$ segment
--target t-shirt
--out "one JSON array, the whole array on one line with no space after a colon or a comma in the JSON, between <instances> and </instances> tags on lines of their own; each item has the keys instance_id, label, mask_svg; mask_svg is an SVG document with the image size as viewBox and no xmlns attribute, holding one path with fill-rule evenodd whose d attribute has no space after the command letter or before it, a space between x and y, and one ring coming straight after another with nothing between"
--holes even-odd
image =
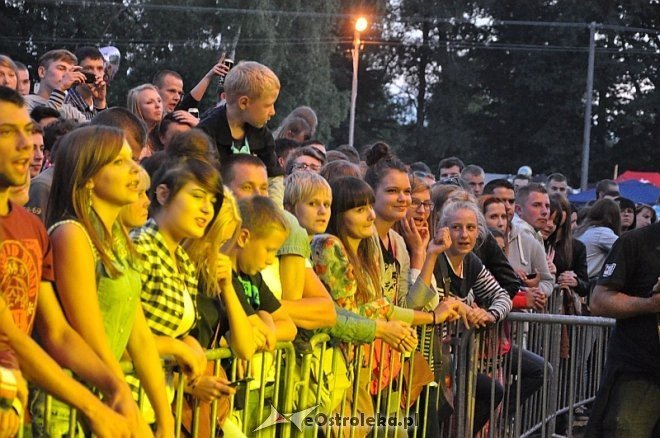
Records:
<instances>
[{"instance_id":1,"label":"t-shirt","mask_svg":"<svg viewBox=\"0 0 660 438\"><path fill-rule=\"evenodd\" d=\"M44 226L37 217L21 207L10 202L10 211L8 215L0 217L0 288L3 297L12 314L16 326L26 334L30 334L32 330L36 311L39 288L42 281L54 281L52 250L51 244ZM17 364L12 360L5 362L7 355L0 353L0 365L5 365L12 368L17 368ZM8 343L0 338L0 352L10 350Z\"/></svg>"},{"instance_id":2,"label":"t-shirt","mask_svg":"<svg viewBox=\"0 0 660 438\"><path fill-rule=\"evenodd\" d=\"M622 235L614 244L604 265L597 283L634 297L650 297L652 289L660 275L660 222L637 230L630 231ZM658 336L658 314L646 314L618 320L611 336L608 354L608 366L630 373L641 373L650 377L654 376L660 384L660 342Z\"/></svg>"},{"instance_id":3,"label":"t-shirt","mask_svg":"<svg viewBox=\"0 0 660 438\"><path fill-rule=\"evenodd\" d=\"M248 316L255 314L257 311L262 310L272 314L281 307L281 303L277 299L272 293L264 281L260 273L253 276L234 272L232 279L233 285L239 300L243 308Z\"/></svg>"}]
</instances>

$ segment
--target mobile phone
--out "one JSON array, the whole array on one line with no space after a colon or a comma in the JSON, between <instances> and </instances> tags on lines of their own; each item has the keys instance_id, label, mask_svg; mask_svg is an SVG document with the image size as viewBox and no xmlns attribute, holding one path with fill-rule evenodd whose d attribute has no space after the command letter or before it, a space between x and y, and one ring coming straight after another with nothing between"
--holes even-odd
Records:
<instances>
[{"instance_id":1,"label":"mobile phone","mask_svg":"<svg viewBox=\"0 0 660 438\"><path fill-rule=\"evenodd\" d=\"M249 378L246 378L238 380L228 383L228 386L234 388L235 388L240 385L246 384L255 379L251 377L247 377Z\"/></svg>"},{"instance_id":2,"label":"mobile phone","mask_svg":"<svg viewBox=\"0 0 660 438\"><path fill-rule=\"evenodd\" d=\"M86 72L82 72L85 76L85 83L90 84L94 84L96 81L96 76L94 73Z\"/></svg>"},{"instance_id":3,"label":"mobile phone","mask_svg":"<svg viewBox=\"0 0 660 438\"><path fill-rule=\"evenodd\" d=\"M199 119L199 112L198 108L190 108L189 107L188 112L194 116Z\"/></svg>"},{"instance_id":4,"label":"mobile phone","mask_svg":"<svg viewBox=\"0 0 660 438\"><path fill-rule=\"evenodd\" d=\"M526 274L526 278L531 280L532 279L537 278L535 277L539 274L537 273L532 273L530 274Z\"/></svg>"}]
</instances>

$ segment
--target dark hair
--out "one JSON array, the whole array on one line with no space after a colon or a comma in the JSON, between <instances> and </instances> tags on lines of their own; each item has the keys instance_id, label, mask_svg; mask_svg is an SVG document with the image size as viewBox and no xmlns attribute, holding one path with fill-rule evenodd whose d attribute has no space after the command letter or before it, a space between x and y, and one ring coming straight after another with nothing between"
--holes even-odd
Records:
<instances>
[{"instance_id":1,"label":"dark hair","mask_svg":"<svg viewBox=\"0 0 660 438\"><path fill-rule=\"evenodd\" d=\"M432 172L430 168L427 164L422 161L418 161L409 165L409 169L411 172L415 171L419 171L427 173L432 174Z\"/></svg>"},{"instance_id":2,"label":"dark hair","mask_svg":"<svg viewBox=\"0 0 660 438\"><path fill-rule=\"evenodd\" d=\"M557 213L555 219L556 230L550 235L546 244L546 249L549 244L554 244L561 252L562 258L568 263L573 260L573 247L571 227L571 219L572 207L565 197L558 193L555 193L549 196L550 202L550 217L553 213ZM564 212L566 216L564 224L560 224Z\"/></svg>"},{"instance_id":3,"label":"dark hair","mask_svg":"<svg viewBox=\"0 0 660 438\"><path fill-rule=\"evenodd\" d=\"M287 138L279 138L275 140L275 152L278 158L283 158L287 156L289 152L302 146L300 143L294 140Z\"/></svg>"},{"instance_id":4,"label":"dark hair","mask_svg":"<svg viewBox=\"0 0 660 438\"><path fill-rule=\"evenodd\" d=\"M79 64L85 59L97 60L100 59L104 60L103 55L97 47L89 46L84 46L79 48L74 52Z\"/></svg>"},{"instance_id":5,"label":"dark hair","mask_svg":"<svg viewBox=\"0 0 660 438\"><path fill-rule=\"evenodd\" d=\"M378 265L374 262L378 249L372 238L368 238L361 241L358 247L358 254L353 254L347 247L347 236L343 226L344 213L354 208L371 205L375 202L375 195L373 189L364 181L358 178L348 176L335 179L330 183L333 195L331 207L332 214L328 223L327 233L337 236L345 246L349 261L354 268L354 273L357 284L356 298L359 304L366 303L369 296L369 283L380 290L380 273L378 269Z\"/></svg>"},{"instance_id":6,"label":"dark hair","mask_svg":"<svg viewBox=\"0 0 660 438\"><path fill-rule=\"evenodd\" d=\"M620 235L621 222L619 205L616 202L608 198L604 198L596 201L589 209L582 224L578 226L575 232L575 236L579 236L585 232L588 228L595 227L606 227L611 229L616 235Z\"/></svg>"},{"instance_id":7,"label":"dark hair","mask_svg":"<svg viewBox=\"0 0 660 438\"><path fill-rule=\"evenodd\" d=\"M627 198L620 196L614 199L618 203L621 213L626 209L632 210L633 214L633 220L631 225L624 230L622 224L622 231L628 231L636 228L636 204L631 200Z\"/></svg>"},{"instance_id":8,"label":"dark hair","mask_svg":"<svg viewBox=\"0 0 660 438\"><path fill-rule=\"evenodd\" d=\"M475 175L473 176L485 175L485 173L482 167L481 167L477 165L471 164L467 166L461 171L461 177L463 178L467 175Z\"/></svg>"},{"instance_id":9,"label":"dark hair","mask_svg":"<svg viewBox=\"0 0 660 438\"><path fill-rule=\"evenodd\" d=\"M142 149L145 145L147 141L147 131L146 126L141 119L126 108L122 107L113 107L100 112L91 120L90 124L116 127L122 130L132 150L134 158L139 156Z\"/></svg>"},{"instance_id":10,"label":"dark hair","mask_svg":"<svg viewBox=\"0 0 660 438\"><path fill-rule=\"evenodd\" d=\"M317 160L320 161L321 165L325 164L325 157L319 150L315 148L310 146L305 146L307 147L302 147L295 150L290 154L285 165L285 175L290 175L293 171L296 159L302 156L308 156Z\"/></svg>"},{"instance_id":11,"label":"dark hair","mask_svg":"<svg viewBox=\"0 0 660 438\"><path fill-rule=\"evenodd\" d=\"M55 163L56 154L56 150L59 145L59 140L68 133L76 129L81 126L76 119L61 119L49 125L44 130L44 149L51 152L50 162Z\"/></svg>"},{"instance_id":12,"label":"dark hair","mask_svg":"<svg viewBox=\"0 0 660 438\"><path fill-rule=\"evenodd\" d=\"M343 153L339 151L335 150L328 150L326 154L326 163L328 163L332 161L339 161L337 160L349 161L348 157Z\"/></svg>"},{"instance_id":13,"label":"dark hair","mask_svg":"<svg viewBox=\"0 0 660 438\"><path fill-rule=\"evenodd\" d=\"M567 177L564 175L560 173L553 173L548 176L546 180L546 184L548 184L552 181L563 182L567 181Z\"/></svg>"},{"instance_id":14,"label":"dark hair","mask_svg":"<svg viewBox=\"0 0 660 438\"><path fill-rule=\"evenodd\" d=\"M14 60L14 62L18 70L28 70L28 67L23 63L19 61Z\"/></svg>"},{"instance_id":15,"label":"dark hair","mask_svg":"<svg viewBox=\"0 0 660 438\"><path fill-rule=\"evenodd\" d=\"M0 86L0 102L11 103L21 108L25 105L25 101L23 97L15 90L4 86Z\"/></svg>"},{"instance_id":16,"label":"dark hair","mask_svg":"<svg viewBox=\"0 0 660 438\"><path fill-rule=\"evenodd\" d=\"M174 71L165 69L166 70L159 70L154 76L152 80L152 84L159 88L163 86L164 81L165 77L170 75L175 77L178 79L183 80L181 75L178 73Z\"/></svg>"},{"instance_id":17,"label":"dark hair","mask_svg":"<svg viewBox=\"0 0 660 438\"><path fill-rule=\"evenodd\" d=\"M240 165L249 165L257 167L261 167L265 169L266 167L263 161L257 157L249 154L234 154L222 160L220 170L222 177L226 184L230 184L233 180L235 176L234 171L235 166Z\"/></svg>"},{"instance_id":18,"label":"dark hair","mask_svg":"<svg viewBox=\"0 0 660 438\"><path fill-rule=\"evenodd\" d=\"M501 178L499 179L495 179L488 182L484 187L483 194L492 194L496 188L504 188L512 190L515 190L513 184L505 179Z\"/></svg>"},{"instance_id":19,"label":"dark hair","mask_svg":"<svg viewBox=\"0 0 660 438\"><path fill-rule=\"evenodd\" d=\"M368 148L365 152L366 163L368 166L364 179L376 192L380 182L386 175L390 171L398 171L407 174L407 169L404 163L391 152L389 145L383 142L376 142Z\"/></svg>"},{"instance_id":20,"label":"dark hair","mask_svg":"<svg viewBox=\"0 0 660 438\"><path fill-rule=\"evenodd\" d=\"M216 195L216 201L214 204L213 220L221 208L224 194L222 180L219 172L215 166L206 160L195 157L190 157L186 158L168 158L155 173L152 179L152 185L150 189L150 196L151 200L150 211L153 217L163 207L159 203L156 196L156 190L158 186L165 185L169 190L169 195L165 202L165 206L172 200L187 183L192 182L196 183L210 193Z\"/></svg>"},{"instance_id":21,"label":"dark hair","mask_svg":"<svg viewBox=\"0 0 660 438\"><path fill-rule=\"evenodd\" d=\"M349 176L361 179L361 172L359 167L355 164L346 160L333 160L335 161L330 161L323 165L319 173L323 177L330 183L339 178Z\"/></svg>"},{"instance_id":22,"label":"dark hair","mask_svg":"<svg viewBox=\"0 0 660 438\"><path fill-rule=\"evenodd\" d=\"M34 108L30 113L32 119L39 123L42 120L46 118L53 117L61 120L61 115L59 111L53 108L43 105L39 105Z\"/></svg>"},{"instance_id":23,"label":"dark hair","mask_svg":"<svg viewBox=\"0 0 660 438\"><path fill-rule=\"evenodd\" d=\"M351 162L358 165L360 164L360 156L358 150L353 147L349 145L341 145L335 149L337 151L342 153L347 156L347 159Z\"/></svg>"},{"instance_id":24,"label":"dark hair","mask_svg":"<svg viewBox=\"0 0 660 438\"><path fill-rule=\"evenodd\" d=\"M609 188L613 185L617 185L618 187L618 183L613 180L609 179L604 179L599 181L598 181L596 185L596 198L598 199L600 194L605 194L610 193Z\"/></svg>"},{"instance_id":25,"label":"dark hair","mask_svg":"<svg viewBox=\"0 0 660 438\"><path fill-rule=\"evenodd\" d=\"M453 157L448 157L441 160L438 164L438 176L441 176L441 168L450 168L455 166L459 166L459 173L465 168L464 162L458 157L452 156Z\"/></svg>"},{"instance_id":26,"label":"dark hair","mask_svg":"<svg viewBox=\"0 0 660 438\"><path fill-rule=\"evenodd\" d=\"M178 133L173 136L169 146L165 151L169 158L177 158L194 157L200 159L205 159L216 164L215 151L216 151L214 142L205 132L199 129L194 128L189 131Z\"/></svg>"},{"instance_id":27,"label":"dark hair","mask_svg":"<svg viewBox=\"0 0 660 438\"><path fill-rule=\"evenodd\" d=\"M288 116L282 123L275 133L275 137L278 139L292 139L302 134L303 140L309 140L312 134L312 130L309 124L304 118L296 116L292 117Z\"/></svg>"}]
</instances>

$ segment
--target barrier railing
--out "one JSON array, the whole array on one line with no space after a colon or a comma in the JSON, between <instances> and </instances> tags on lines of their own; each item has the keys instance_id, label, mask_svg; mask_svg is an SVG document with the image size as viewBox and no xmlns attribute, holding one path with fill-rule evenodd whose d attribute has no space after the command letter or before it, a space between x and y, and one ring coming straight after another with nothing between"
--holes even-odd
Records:
<instances>
[{"instance_id":1,"label":"barrier railing","mask_svg":"<svg viewBox=\"0 0 660 438\"><path fill-rule=\"evenodd\" d=\"M419 344L415 354L402 354L379 342L368 345L356 345L333 342L327 334L314 335L303 352L296 352L292 343L279 343L273 353L261 353L245 364L233 359L230 349L209 350L206 354L216 376L223 364L231 381L239 383L236 394L230 398L230 415L225 421L224 427L242 431L247 436L293 436L316 437L322 433L326 436L361 437L373 432L373 436L471 436L479 432L483 436L527 436L536 432L549 437L557 432L558 423L568 424L567 433L570 437L574 409L591 401L595 395L602 372L608 335L614 319L544 314L511 313L507 319L486 330L465 330L457 322L439 327L419 327ZM187 428L188 436L200 436L200 415L209 415L209 436L216 436L218 404L215 400L205 412L198 401L192 400L192 418ZM181 436L184 401L186 383L183 377L178 380L173 406L176 420L176 437ZM453 405L453 415L439 419L439 408L448 409L447 404ZM420 384L418 397L414 403L409 402L414 382ZM76 431L75 409L70 419L71 430ZM172 361L165 361L165 368L170 371L174 368ZM130 364L123 364L127 373L132 371Z\"/></svg>"}]
</instances>

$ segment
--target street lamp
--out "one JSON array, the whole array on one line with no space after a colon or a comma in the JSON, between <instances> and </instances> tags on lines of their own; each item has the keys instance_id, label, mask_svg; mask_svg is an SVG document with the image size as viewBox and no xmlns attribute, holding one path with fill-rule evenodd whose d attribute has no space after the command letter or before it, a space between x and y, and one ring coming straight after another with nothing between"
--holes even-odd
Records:
<instances>
[{"instance_id":1,"label":"street lamp","mask_svg":"<svg viewBox=\"0 0 660 438\"><path fill-rule=\"evenodd\" d=\"M367 29L368 23L365 17L359 17L355 23L355 28L352 53L353 69L352 81L351 100L349 127L349 144L352 148L354 145L355 115L357 91L358 79L359 49L361 44L360 33Z\"/></svg>"}]
</instances>

